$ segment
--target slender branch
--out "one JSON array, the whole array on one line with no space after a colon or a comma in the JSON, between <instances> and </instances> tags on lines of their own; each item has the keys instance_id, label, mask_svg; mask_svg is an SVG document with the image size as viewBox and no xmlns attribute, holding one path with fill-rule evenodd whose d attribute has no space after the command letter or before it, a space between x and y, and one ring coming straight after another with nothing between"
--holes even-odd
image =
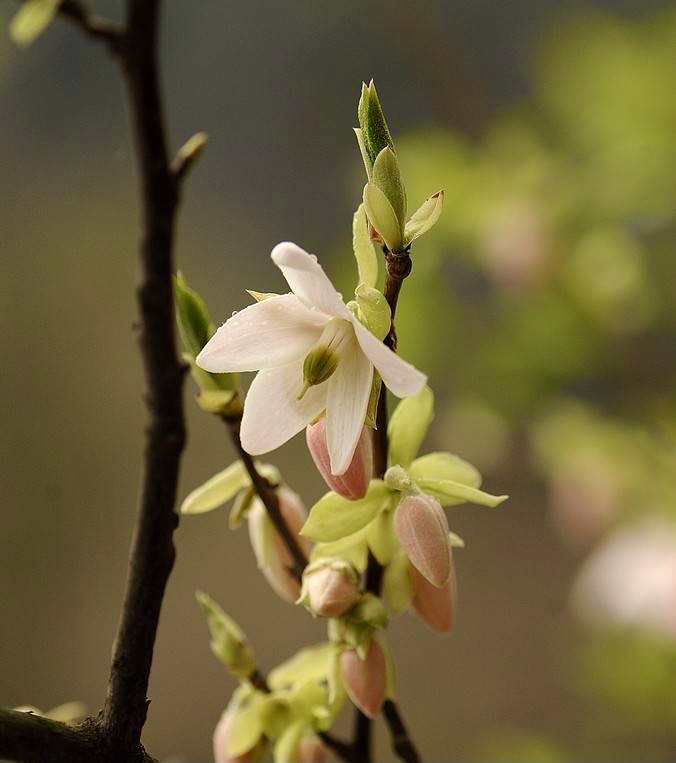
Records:
<instances>
[{"instance_id":1,"label":"slender branch","mask_svg":"<svg viewBox=\"0 0 676 763\"><path fill-rule=\"evenodd\" d=\"M251 456L243 449L240 438L240 417L232 418L222 417L229 429L233 443L248 474L255 490L264 505L268 515L278 533L289 551L293 560L293 565L289 569L296 579L301 583L303 573L308 561L295 536L290 530L281 512L277 495L266 479L259 473Z\"/></svg>"},{"instance_id":2,"label":"slender branch","mask_svg":"<svg viewBox=\"0 0 676 763\"><path fill-rule=\"evenodd\" d=\"M0 709L0 759L14 760L18 763L92 763L99 741L96 725L73 727L31 713Z\"/></svg>"},{"instance_id":3,"label":"slender branch","mask_svg":"<svg viewBox=\"0 0 676 763\"><path fill-rule=\"evenodd\" d=\"M409 250L396 254L383 247L386 267L386 276L384 294L391 310L391 324L389 332L383 342L393 351L397 351L397 339L395 327L395 318L399 294L404 280L411 273L412 267ZM406 763L420 763L420 758L406 730L396 705L389 699L382 710L390 732L393 748L402 761ZM376 420L377 427L374 433L374 476L383 478L387 468L388 452L388 440L387 429L388 421L386 392L383 387L379 396ZM370 719L357 709L355 718L353 742L354 760L360 763L370 763L372 727ZM380 596L383 574L383 568L369 551L365 585L367 591Z\"/></svg>"},{"instance_id":4,"label":"slender branch","mask_svg":"<svg viewBox=\"0 0 676 763\"><path fill-rule=\"evenodd\" d=\"M58 10L62 17L79 28L86 35L106 43L114 53L118 53L124 37L124 28L112 21L101 17L90 10L87 5L79 0L62 0Z\"/></svg>"},{"instance_id":5,"label":"slender branch","mask_svg":"<svg viewBox=\"0 0 676 763\"><path fill-rule=\"evenodd\" d=\"M422 763L422 760L412 742L396 705L393 701L387 700L384 705L383 709L383 713L391 734L392 746L399 758L407 763Z\"/></svg>"},{"instance_id":6,"label":"slender branch","mask_svg":"<svg viewBox=\"0 0 676 763\"><path fill-rule=\"evenodd\" d=\"M147 712L147 689L162 600L175 557L173 533L179 523L175 503L180 457L186 440L182 396L184 369L176 353L172 285L174 228L177 205L177 188L169 163L158 74L157 51L160 9L160 0L127 0L127 31L124 38L121 61L126 81L140 176L142 213L141 282L137 294L140 312L140 347L145 373L149 414L138 514L131 550L128 577L121 618L115 643L107 695L100 721L110 747L121 757L138 747Z\"/></svg>"}]
</instances>

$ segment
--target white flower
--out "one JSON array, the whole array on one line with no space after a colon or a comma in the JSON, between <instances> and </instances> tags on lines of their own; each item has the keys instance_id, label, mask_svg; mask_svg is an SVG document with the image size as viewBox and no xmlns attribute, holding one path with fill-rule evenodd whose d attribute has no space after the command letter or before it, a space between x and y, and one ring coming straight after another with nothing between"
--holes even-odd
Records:
<instances>
[{"instance_id":1,"label":"white flower","mask_svg":"<svg viewBox=\"0 0 676 763\"><path fill-rule=\"evenodd\" d=\"M237 313L221 326L197 357L197 365L210 372L259 371L248 392L245 402L240 434L243 447L250 454L259 455L278 448L326 410L327 438L332 473L339 476L348 468L358 442L365 419L375 366L387 387L398 397L414 396L424 387L427 378L399 357L365 328L345 305L316 259L294 244L286 242L274 247L271 256L284 275L293 293L271 297L248 307ZM313 364L316 375L313 386L306 386L308 366L303 363L312 350L312 358L327 361Z\"/></svg>"}]
</instances>

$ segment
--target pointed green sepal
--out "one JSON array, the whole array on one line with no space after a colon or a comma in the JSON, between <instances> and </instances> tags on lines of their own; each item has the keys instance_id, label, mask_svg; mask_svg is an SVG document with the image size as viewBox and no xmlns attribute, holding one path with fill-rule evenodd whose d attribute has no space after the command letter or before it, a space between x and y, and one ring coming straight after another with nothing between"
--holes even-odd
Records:
<instances>
[{"instance_id":1,"label":"pointed green sepal","mask_svg":"<svg viewBox=\"0 0 676 763\"><path fill-rule=\"evenodd\" d=\"M429 387L425 387L418 395L404 399L399 403L390 420L388 427L388 436L390 444L388 460L391 465L399 465L407 469L415 457L426 435L434 415L434 395Z\"/></svg>"},{"instance_id":2,"label":"pointed green sepal","mask_svg":"<svg viewBox=\"0 0 676 763\"><path fill-rule=\"evenodd\" d=\"M444 194L443 190L438 192L425 201L411 217L405 225L404 241L407 246L431 229L437 223L442 211Z\"/></svg>"},{"instance_id":3,"label":"pointed green sepal","mask_svg":"<svg viewBox=\"0 0 676 763\"><path fill-rule=\"evenodd\" d=\"M376 287L378 275L378 261L375 249L369 233L367 216L363 204L360 204L353 217L352 238L354 255L357 263L359 283L371 287Z\"/></svg>"},{"instance_id":4,"label":"pointed green sepal","mask_svg":"<svg viewBox=\"0 0 676 763\"><path fill-rule=\"evenodd\" d=\"M227 615L216 602L203 592L196 592L196 598L206 617L211 637L211 649L215 656L236 676L243 679L248 678L255 670L255 660L253 652L244 633L234 620Z\"/></svg>"}]
</instances>

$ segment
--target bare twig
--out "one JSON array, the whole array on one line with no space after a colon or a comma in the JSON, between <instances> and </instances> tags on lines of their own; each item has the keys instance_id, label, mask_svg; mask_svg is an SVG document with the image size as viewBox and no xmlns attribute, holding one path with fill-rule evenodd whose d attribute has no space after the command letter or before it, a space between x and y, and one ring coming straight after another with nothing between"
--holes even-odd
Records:
<instances>
[{"instance_id":1,"label":"bare twig","mask_svg":"<svg viewBox=\"0 0 676 763\"><path fill-rule=\"evenodd\" d=\"M293 560L293 565L290 571L298 581L302 581L303 572L308 563L307 559L295 536L289 528L281 513L278 498L274 490L263 476L258 472L254 460L242 447L240 437L241 417L222 417L228 427L233 443L250 478L253 486L275 528L289 551Z\"/></svg>"},{"instance_id":2,"label":"bare twig","mask_svg":"<svg viewBox=\"0 0 676 763\"><path fill-rule=\"evenodd\" d=\"M93 763L96 748L99 742L96 727L73 727L31 713L0 709L0 759L11 760L21 763Z\"/></svg>"},{"instance_id":3,"label":"bare twig","mask_svg":"<svg viewBox=\"0 0 676 763\"><path fill-rule=\"evenodd\" d=\"M90 10L87 5L79 0L62 0L59 10L60 15L76 26L88 36L99 40L107 44L114 53L118 52L124 37L124 28L113 21L100 17Z\"/></svg>"},{"instance_id":4,"label":"bare twig","mask_svg":"<svg viewBox=\"0 0 676 763\"><path fill-rule=\"evenodd\" d=\"M386 275L384 294L390 307L391 315L390 331L383 341L391 350L397 351L397 339L395 327L395 317L399 293L404 279L411 273L412 264L408 250L400 254L394 254L384 248ZM395 703L388 699L383 709L384 717L389 729L394 750L404 763L420 763L420 758L407 732ZM383 387L379 399L376 419L377 427L374 433L374 476L383 478L387 468L388 452L388 442L387 429L388 421L386 391ZM369 718L357 709L354 724L353 761L360 763L371 763L371 748L372 726ZM369 553L365 585L367 591L380 596L383 573L383 569L373 555Z\"/></svg>"},{"instance_id":5,"label":"bare twig","mask_svg":"<svg viewBox=\"0 0 676 763\"><path fill-rule=\"evenodd\" d=\"M175 502L180 457L184 446L185 434L182 394L184 370L176 352L172 284L174 228L177 205L177 187L169 162L159 82L157 55L160 8L160 0L127 0L127 26L121 60L127 86L140 178L142 207L141 282L138 291L140 314L140 345L145 372L150 420L147 433L138 517L131 550L129 571L121 619L115 643L108 690L101 721L109 746L122 756L138 747L148 703L146 696L154 644L165 587L174 562L173 533L178 523Z\"/></svg>"}]
</instances>

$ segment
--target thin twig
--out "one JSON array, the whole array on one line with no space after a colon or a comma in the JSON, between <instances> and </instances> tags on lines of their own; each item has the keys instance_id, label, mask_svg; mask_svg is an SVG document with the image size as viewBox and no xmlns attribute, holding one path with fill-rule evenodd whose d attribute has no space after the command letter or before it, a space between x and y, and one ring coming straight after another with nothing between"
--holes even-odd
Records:
<instances>
[{"instance_id":1,"label":"thin twig","mask_svg":"<svg viewBox=\"0 0 676 763\"><path fill-rule=\"evenodd\" d=\"M231 435L232 440L243 464L248 473L255 491L262 502L269 517L292 557L293 563L289 570L299 582L302 582L303 572L308 563L307 557L300 546L296 537L289 528L280 510L279 500L275 491L264 477L258 471L252 457L243 449L239 435L241 418L233 418L223 417Z\"/></svg>"},{"instance_id":2,"label":"thin twig","mask_svg":"<svg viewBox=\"0 0 676 763\"><path fill-rule=\"evenodd\" d=\"M90 10L88 6L79 0L62 0L58 10L62 17L72 23L88 36L106 43L114 53L118 52L124 37L124 28L117 23L99 16Z\"/></svg>"},{"instance_id":3,"label":"thin twig","mask_svg":"<svg viewBox=\"0 0 676 763\"><path fill-rule=\"evenodd\" d=\"M177 187L170 168L163 118L157 59L160 7L160 0L127 0L127 27L121 60L127 86L140 178L142 208L141 281L138 291L140 314L140 346L145 373L150 421L147 429L142 482L137 520L131 551L128 578L119 628L115 642L108 689L101 720L110 747L122 757L138 747L147 711L147 689L162 600L175 557L173 534L178 522L175 504L180 457L185 443L185 429L182 396L184 369L176 353L172 285L174 229L177 206Z\"/></svg>"},{"instance_id":4,"label":"thin twig","mask_svg":"<svg viewBox=\"0 0 676 763\"><path fill-rule=\"evenodd\" d=\"M397 339L395 327L395 317L399 293L404 279L411 273L412 267L409 250L399 254L391 253L384 247L386 270L384 294L391 310L391 321L390 330L383 342L393 351L397 351ZM384 717L389 729L394 750L404 763L420 763L420 758L407 732L395 703L388 699L383 709ZM388 421L386 391L383 387L379 396L376 420L377 427L374 433L374 476L382 478L387 468L388 454L388 440L387 429ZM353 741L354 760L360 763L371 763L371 746L372 726L369 718L357 709L355 717ZM380 596L383 573L383 568L369 551L365 585L367 591Z\"/></svg>"}]
</instances>

